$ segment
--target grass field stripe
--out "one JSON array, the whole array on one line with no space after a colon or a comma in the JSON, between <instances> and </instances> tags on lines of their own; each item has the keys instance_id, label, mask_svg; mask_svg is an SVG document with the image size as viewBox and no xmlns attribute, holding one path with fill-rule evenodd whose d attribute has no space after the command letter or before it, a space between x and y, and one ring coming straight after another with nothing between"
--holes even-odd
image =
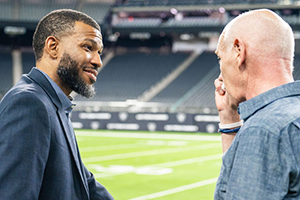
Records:
<instances>
[{"instance_id":1,"label":"grass field stripe","mask_svg":"<svg viewBox=\"0 0 300 200\"><path fill-rule=\"evenodd\" d=\"M180 166L200 162L210 161L215 160L221 160L223 154L216 154L214 155L204 156L193 158L186 159L175 161L168 162L155 164L151 165L139 166L136 166L142 168L145 167L159 167L163 168ZM111 177L112 176L127 174L132 173L134 172L121 172L123 173L110 174L98 173L100 174L94 173L94 176L97 178Z\"/></svg>"},{"instance_id":2,"label":"grass field stripe","mask_svg":"<svg viewBox=\"0 0 300 200\"><path fill-rule=\"evenodd\" d=\"M155 155L159 155L173 153L188 151L198 150L205 149L217 148L221 148L221 144L219 143L212 143L214 144L199 145L184 147L170 148L164 149L148 150L150 151L134 152L126 153L110 155L95 157L83 158L83 162L85 163L89 163L101 161L115 160L120 159L137 157L150 156Z\"/></svg>"},{"instance_id":3,"label":"grass field stripe","mask_svg":"<svg viewBox=\"0 0 300 200\"><path fill-rule=\"evenodd\" d=\"M100 145L95 146L85 147L79 147L81 153L82 152L90 152L101 151L114 150L127 149L131 149L145 147L145 145L150 146L175 146L173 147L180 146L185 146L187 145L187 141L183 141L181 140L177 141L171 140L173 141L157 140L147 140L146 143L140 143L142 142L136 143L121 144L111 145L104 145L98 146Z\"/></svg>"},{"instance_id":4,"label":"grass field stripe","mask_svg":"<svg viewBox=\"0 0 300 200\"><path fill-rule=\"evenodd\" d=\"M139 146L135 143L131 144L126 144L110 145L99 146L89 147L80 147L80 152L92 152L99 151L114 150L125 149L136 148L140 148L141 146L140 144Z\"/></svg>"},{"instance_id":5,"label":"grass field stripe","mask_svg":"<svg viewBox=\"0 0 300 200\"><path fill-rule=\"evenodd\" d=\"M178 187L155 193L142 196L130 199L128 200L147 200L156 198L166 196L172 194L181 192L192 189L204 186L215 183L216 182L218 178L214 178L206 180L190 184Z\"/></svg>"},{"instance_id":6,"label":"grass field stripe","mask_svg":"<svg viewBox=\"0 0 300 200\"><path fill-rule=\"evenodd\" d=\"M217 155L212 155L199 157L186 159L182 160L174 161L163 163L155 164L151 165L147 165L147 167L161 167L163 168L172 167L184 165L191 164L198 162L203 162L208 161L217 160L222 158L223 154L215 154Z\"/></svg>"},{"instance_id":7,"label":"grass field stripe","mask_svg":"<svg viewBox=\"0 0 300 200\"><path fill-rule=\"evenodd\" d=\"M182 140L186 140L205 141L221 141L221 137L217 136L199 135L191 135L185 134L187 135L177 134L171 134L151 133L132 133L112 132L85 132L81 131L83 132L76 132L76 136L80 136L97 137L108 137L127 138L139 138L158 139L163 139Z\"/></svg>"}]
</instances>

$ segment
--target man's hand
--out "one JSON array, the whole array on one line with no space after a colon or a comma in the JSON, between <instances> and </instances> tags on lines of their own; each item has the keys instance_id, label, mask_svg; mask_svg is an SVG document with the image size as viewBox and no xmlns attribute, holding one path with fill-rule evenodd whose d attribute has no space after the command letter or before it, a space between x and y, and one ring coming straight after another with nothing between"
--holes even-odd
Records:
<instances>
[{"instance_id":1,"label":"man's hand","mask_svg":"<svg viewBox=\"0 0 300 200\"><path fill-rule=\"evenodd\" d=\"M237 105L234 105L233 101L231 99L229 94L227 93L223 82L222 76L220 73L220 76L214 82L216 90L215 91L215 99L217 108L219 112L220 122L222 124L230 124L241 121L239 115L237 111ZM221 135L223 154L227 151L231 144L236 134L237 133L225 133Z\"/></svg>"},{"instance_id":2,"label":"man's hand","mask_svg":"<svg viewBox=\"0 0 300 200\"><path fill-rule=\"evenodd\" d=\"M220 75L214 82L216 90L215 91L215 98L216 106L219 112L220 122L222 124L229 124L234 123L240 121L240 117L237 111L237 105L234 104L234 102L230 96L226 91L224 85L221 73ZM223 89L222 87L223 84Z\"/></svg>"}]
</instances>

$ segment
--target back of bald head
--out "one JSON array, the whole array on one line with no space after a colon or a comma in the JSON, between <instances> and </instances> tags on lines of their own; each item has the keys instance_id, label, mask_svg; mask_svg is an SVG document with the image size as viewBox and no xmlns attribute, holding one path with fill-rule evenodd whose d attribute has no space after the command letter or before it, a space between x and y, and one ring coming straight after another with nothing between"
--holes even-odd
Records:
<instances>
[{"instance_id":1,"label":"back of bald head","mask_svg":"<svg viewBox=\"0 0 300 200\"><path fill-rule=\"evenodd\" d=\"M289 60L293 63L294 53L294 39L293 32L289 24L285 22L282 18L272 11L265 9L261 9L259 10L253 10L242 14L237 17L233 20L225 27L223 39L226 44L227 48L233 47L234 40L238 38L245 42L247 50L247 56L251 56L254 58L260 58L285 59Z\"/></svg>"}]
</instances>

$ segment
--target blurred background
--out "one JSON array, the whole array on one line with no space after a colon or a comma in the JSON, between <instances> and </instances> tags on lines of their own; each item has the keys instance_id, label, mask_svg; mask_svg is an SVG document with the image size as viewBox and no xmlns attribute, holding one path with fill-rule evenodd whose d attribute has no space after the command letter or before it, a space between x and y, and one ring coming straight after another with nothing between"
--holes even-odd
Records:
<instances>
[{"instance_id":1,"label":"blurred background","mask_svg":"<svg viewBox=\"0 0 300 200\"><path fill-rule=\"evenodd\" d=\"M213 80L219 76L219 68L218 61L214 53L220 32L228 22L236 16L245 11L258 8L268 8L273 10L283 17L293 28L296 40L295 69L294 73L295 79L300 79L300 71L299 67L300 55L299 41L300 35L300 1L292 0L0 0L0 98L15 84L22 74L28 73L35 64L34 56L31 45L33 32L39 20L50 11L60 8L69 8L81 11L91 16L101 25L105 49L102 58L104 64L98 76L98 80L96 84L97 94L91 101L74 94L76 106L72 115L73 127L80 129L136 130L157 131L206 132L212 133L217 132L218 118L214 100L214 89Z\"/></svg>"}]
</instances>

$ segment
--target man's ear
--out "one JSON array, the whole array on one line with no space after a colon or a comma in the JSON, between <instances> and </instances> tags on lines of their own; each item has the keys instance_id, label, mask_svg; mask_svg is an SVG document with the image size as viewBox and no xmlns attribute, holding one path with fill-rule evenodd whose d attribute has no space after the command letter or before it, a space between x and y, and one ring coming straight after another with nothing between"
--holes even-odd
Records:
<instances>
[{"instance_id":1,"label":"man's ear","mask_svg":"<svg viewBox=\"0 0 300 200\"><path fill-rule=\"evenodd\" d=\"M45 49L49 56L53 59L57 59L58 55L59 45L59 41L56 37L52 36L51 36L47 37L47 38L45 42Z\"/></svg>"},{"instance_id":2,"label":"man's ear","mask_svg":"<svg viewBox=\"0 0 300 200\"><path fill-rule=\"evenodd\" d=\"M244 64L246 57L246 51L245 44L240 38L236 38L234 41L234 48L236 52L236 57L238 64L239 68L241 68L241 70L244 66Z\"/></svg>"}]
</instances>

